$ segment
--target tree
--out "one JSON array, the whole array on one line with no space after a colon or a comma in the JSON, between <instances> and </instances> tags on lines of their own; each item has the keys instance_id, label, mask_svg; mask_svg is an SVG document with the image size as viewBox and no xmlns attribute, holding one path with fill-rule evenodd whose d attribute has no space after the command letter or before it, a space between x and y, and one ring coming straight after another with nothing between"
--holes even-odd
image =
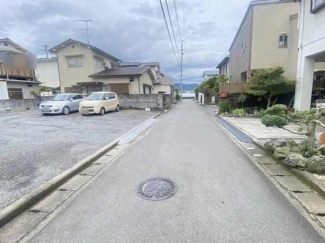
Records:
<instances>
[{"instance_id":1,"label":"tree","mask_svg":"<svg viewBox=\"0 0 325 243\"><path fill-rule=\"evenodd\" d=\"M174 89L175 93L176 100L180 100L180 92L178 88L176 88Z\"/></svg>"},{"instance_id":2,"label":"tree","mask_svg":"<svg viewBox=\"0 0 325 243\"><path fill-rule=\"evenodd\" d=\"M220 91L220 84L229 81L229 77L224 74L219 75L216 79L216 82L214 87L214 91L216 92L217 95Z\"/></svg>"},{"instance_id":3,"label":"tree","mask_svg":"<svg viewBox=\"0 0 325 243\"><path fill-rule=\"evenodd\" d=\"M252 80L252 84L248 88L247 93L251 95L256 96L267 99L267 108L269 108L276 103L279 95L291 92L293 92L295 88L295 82L288 79L284 76L284 69L281 67L277 67L272 69L263 69L259 70L253 75Z\"/></svg>"}]
</instances>

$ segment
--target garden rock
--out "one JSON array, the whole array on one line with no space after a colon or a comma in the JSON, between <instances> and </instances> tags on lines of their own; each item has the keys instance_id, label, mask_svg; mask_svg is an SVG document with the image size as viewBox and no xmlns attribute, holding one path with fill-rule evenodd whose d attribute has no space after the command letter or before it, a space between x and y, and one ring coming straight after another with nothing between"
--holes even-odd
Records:
<instances>
[{"instance_id":1,"label":"garden rock","mask_svg":"<svg viewBox=\"0 0 325 243\"><path fill-rule=\"evenodd\" d=\"M275 148L274 152L274 156L278 159L283 159L287 157L289 155L290 151L290 147L279 147Z\"/></svg>"},{"instance_id":2,"label":"garden rock","mask_svg":"<svg viewBox=\"0 0 325 243\"><path fill-rule=\"evenodd\" d=\"M274 153L275 148L280 147L284 147L288 146L287 141L282 139L275 139L277 140L272 140L268 142L265 143L264 146L267 150L268 152L273 153Z\"/></svg>"},{"instance_id":3,"label":"garden rock","mask_svg":"<svg viewBox=\"0 0 325 243\"><path fill-rule=\"evenodd\" d=\"M305 169L307 164L307 159L302 156L303 155L297 154L291 154L285 158L284 163L291 167L296 168L298 168Z\"/></svg>"},{"instance_id":4,"label":"garden rock","mask_svg":"<svg viewBox=\"0 0 325 243\"><path fill-rule=\"evenodd\" d=\"M314 156L309 159L308 159L307 163L307 167L306 168L308 172L312 173L321 174L325 174L325 158L323 157L318 156Z\"/></svg>"}]
</instances>

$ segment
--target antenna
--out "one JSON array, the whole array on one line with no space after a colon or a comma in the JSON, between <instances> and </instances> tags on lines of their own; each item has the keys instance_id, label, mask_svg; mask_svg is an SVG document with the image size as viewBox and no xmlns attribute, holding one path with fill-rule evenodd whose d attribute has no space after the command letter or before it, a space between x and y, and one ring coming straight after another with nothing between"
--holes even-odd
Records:
<instances>
[{"instance_id":1,"label":"antenna","mask_svg":"<svg viewBox=\"0 0 325 243\"><path fill-rule=\"evenodd\" d=\"M49 58L48 51L48 46L46 45L42 46L45 48L41 50L45 51L47 60Z\"/></svg>"},{"instance_id":2,"label":"antenna","mask_svg":"<svg viewBox=\"0 0 325 243\"><path fill-rule=\"evenodd\" d=\"M92 24L92 19L82 19L78 20L74 20L80 22L85 22L86 26L86 29L83 30L86 30L87 36L87 42L89 46L90 42L89 38L90 38L89 34L89 30L92 30L89 28L89 24L87 23L91 22Z\"/></svg>"}]
</instances>

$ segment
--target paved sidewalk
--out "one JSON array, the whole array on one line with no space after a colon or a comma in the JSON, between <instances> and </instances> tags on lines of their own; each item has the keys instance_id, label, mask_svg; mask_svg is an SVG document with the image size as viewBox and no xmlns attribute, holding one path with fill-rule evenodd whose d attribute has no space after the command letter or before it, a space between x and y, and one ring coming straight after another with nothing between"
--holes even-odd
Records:
<instances>
[{"instance_id":1,"label":"paved sidewalk","mask_svg":"<svg viewBox=\"0 0 325 243\"><path fill-rule=\"evenodd\" d=\"M133 145L108 168L103 171L89 186L42 230L29 242L36 243L87 243L130 242L134 243L153 242L232 242L254 243L271 242L300 243L324 242L324 240L281 193L251 162L224 132L220 129L206 112L194 102L184 100L162 118L152 129L149 134ZM164 201L148 201L137 195L137 188L140 183L154 177L163 177L171 179L177 184L178 190L174 196Z\"/></svg>"},{"instance_id":2,"label":"paved sidewalk","mask_svg":"<svg viewBox=\"0 0 325 243\"><path fill-rule=\"evenodd\" d=\"M306 136L302 135L295 134L280 128L272 127L267 127L263 124L261 123L261 119L259 118L243 117L223 117L223 119L229 122L239 129L243 131L249 135L253 140L258 141L263 144L267 141L271 140L272 139L288 139L301 140L306 139ZM293 130L297 127L291 125L286 127Z\"/></svg>"}]
</instances>

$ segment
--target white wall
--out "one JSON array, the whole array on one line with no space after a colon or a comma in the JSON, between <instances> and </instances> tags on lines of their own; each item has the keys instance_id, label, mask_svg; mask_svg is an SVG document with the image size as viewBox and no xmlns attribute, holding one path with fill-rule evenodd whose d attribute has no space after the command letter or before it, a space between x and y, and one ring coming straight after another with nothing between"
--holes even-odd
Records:
<instances>
[{"instance_id":1,"label":"white wall","mask_svg":"<svg viewBox=\"0 0 325 243\"><path fill-rule=\"evenodd\" d=\"M60 83L59 76L57 61L56 60L52 60L50 61L38 61L37 65L36 70L35 69L37 79L42 83L41 85L50 87L55 88L60 87Z\"/></svg>"},{"instance_id":2,"label":"white wall","mask_svg":"<svg viewBox=\"0 0 325 243\"><path fill-rule=\"evenodd\" d=\"M305 110L310 109L312 87L313 85L313 77L315 66L315 56L321 53L325 52L325 8L320 9L319 11L313 14L310 12L311 0L302 0L300 4L299 31L299 52L298 63L297 80L295 100L295 110Z\"/></svg>"},{"instance_id":3,"label":"white wall","mask_svg":"<svg viewBox=\"0 0 325 243\"><path fill-rule=\"evenodd\" d=\"M8 88L21 88L23 93L23 99L34 99L36 98L32 95L30 93L31 90L37 90L39 89L39 85L24 83L20 83L8 82L7 84ZM32 87L29 87L30 86Z\"/></svg>"},{"instance_id":4,"label":"white wall","mask_svg":"<svg viewBox=\"0 0 325 243\"><path fill-rule=\"evenodd\" d=\"M172 90L171 86L163 85L162 85L157 84L153 86L152 90L152 94L158 94L160 92L165 92L165 94L171 94L171 90Z\"/></svg>"},{"instance_id":5,"label":"white wall","mask_svg":"<svg viewBox=\"0 0 325 243\"><path fill-rule=\"evenodd\" d=\"M0 100L7 99L9 99L7 86L7 82L5 81L0 81Z\"/></svg>"}]
</instances>

